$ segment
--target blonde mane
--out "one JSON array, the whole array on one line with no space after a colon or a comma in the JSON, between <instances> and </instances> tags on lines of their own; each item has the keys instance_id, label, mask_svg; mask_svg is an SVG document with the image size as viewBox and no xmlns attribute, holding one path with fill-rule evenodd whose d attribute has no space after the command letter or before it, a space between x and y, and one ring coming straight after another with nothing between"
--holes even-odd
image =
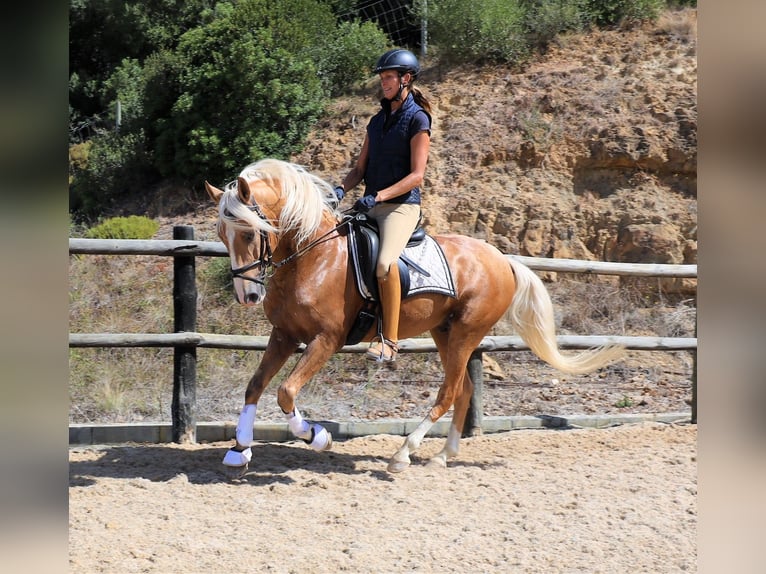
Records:
<instances>
[{"instance_id":1,"label":"blonde mane","mask_svg":"<svg viewBox=\"0 0 766 574\"><path fill-rule=\"evenodd\" d=\"M265 221L239 200L236 180L227 184L219 204L219 225L223 221L240 229L252 230L257 233L261 231L280 234L290 231L296 232L296 240L299 245L309 239L319 228L326 212L336 219L340 216L337 210L336 199L332 186L300 165L280 160L268 158L251 164L244 168L238 175L249 182L260 180L279 192L283 205L276 226Z\"/></svg>"}]
</instances>

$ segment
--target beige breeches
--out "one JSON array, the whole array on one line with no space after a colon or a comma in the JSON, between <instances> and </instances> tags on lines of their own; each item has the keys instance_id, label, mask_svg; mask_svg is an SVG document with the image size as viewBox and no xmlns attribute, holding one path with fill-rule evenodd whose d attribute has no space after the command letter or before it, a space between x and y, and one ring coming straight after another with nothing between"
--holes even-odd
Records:
<instances>
[{"instance_id":1,"label":"beige breeches","mask_svg":"<svg viewBox=\"0 0 766 574\"><path fill-rule=\"evenodd\" d=\"M380 236L380 249L376 269L376 276L381 279L388 274L391 264L395 262L404 249L418 223L421 211L420 206L415 204L398 204L383 203L375 205L368 213L369 216L377 222Z\"/></svg>"}]
</instances>

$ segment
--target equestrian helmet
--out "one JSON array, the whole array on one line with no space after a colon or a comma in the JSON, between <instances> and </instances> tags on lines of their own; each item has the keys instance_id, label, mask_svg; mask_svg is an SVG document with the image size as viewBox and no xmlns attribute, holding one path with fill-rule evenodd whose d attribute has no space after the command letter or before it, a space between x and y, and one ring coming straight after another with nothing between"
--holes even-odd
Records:
<instances>
[{"instance_id":1,"label":"equestrian helmet","mask_svg":"<svg viewBox=\"0 0 766 574\"><path fill-rule=\"evenodd\" d=\"M379 58L372 72L377 74L385 70L395 70L402 74L409 72L416 78L420 71L420 65L415 55L411 52L407 50L397 48L386 52Z\"/></svg>"}]
</instances>

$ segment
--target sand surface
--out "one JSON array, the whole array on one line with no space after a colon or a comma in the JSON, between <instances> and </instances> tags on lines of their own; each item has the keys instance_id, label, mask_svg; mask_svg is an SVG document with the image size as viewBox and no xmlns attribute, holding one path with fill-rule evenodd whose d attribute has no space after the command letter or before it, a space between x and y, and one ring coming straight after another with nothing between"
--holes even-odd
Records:
<instances>
[{"instance_id":1,"label":"sand surface","mask_svg":"<svg viewBox=\"0 0 766 574\"><path fill-rule=\"evenodd\" d=\"M604 429L520 430L462 439L460 454L444 469L425 465L443 446L442 438L426 438L408 470L395 476L386 472L387 461L402 443L402 437L383 435L336 441L331 452L315 453L302 443L256 443L249 472L242 479L230 479L220 462L230 443L70 447L69 522L70 572L252 573L417 572L627 573L696 572L697 546L697 426L688 424L641 423Z\"/></svg>"}]
</instances>

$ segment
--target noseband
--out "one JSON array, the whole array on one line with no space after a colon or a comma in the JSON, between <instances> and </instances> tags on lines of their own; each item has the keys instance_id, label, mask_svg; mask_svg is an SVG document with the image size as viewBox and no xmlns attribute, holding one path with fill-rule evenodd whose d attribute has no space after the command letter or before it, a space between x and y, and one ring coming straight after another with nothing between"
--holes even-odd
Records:
<instances>
[{"instance_id":1,"label":"noseband","mask_svg":"<svg viewBox=\"0 0 766 574\"><path fill-rule=\"evenodd\" d=\"M272 264L272 251L269 239L269 235L265 230L260 230L260 246L258 258L253 262L240 267L231 269L232 277L254 282L258 284L264 285L264 278L266 273L266 269ZM268 223L268 219L257 204L247 206L249 210L253 211L264 221ZM260 267L261 269L256 278L252 278L244 275L246 272Z\"/></svg>"}]
</instances>

